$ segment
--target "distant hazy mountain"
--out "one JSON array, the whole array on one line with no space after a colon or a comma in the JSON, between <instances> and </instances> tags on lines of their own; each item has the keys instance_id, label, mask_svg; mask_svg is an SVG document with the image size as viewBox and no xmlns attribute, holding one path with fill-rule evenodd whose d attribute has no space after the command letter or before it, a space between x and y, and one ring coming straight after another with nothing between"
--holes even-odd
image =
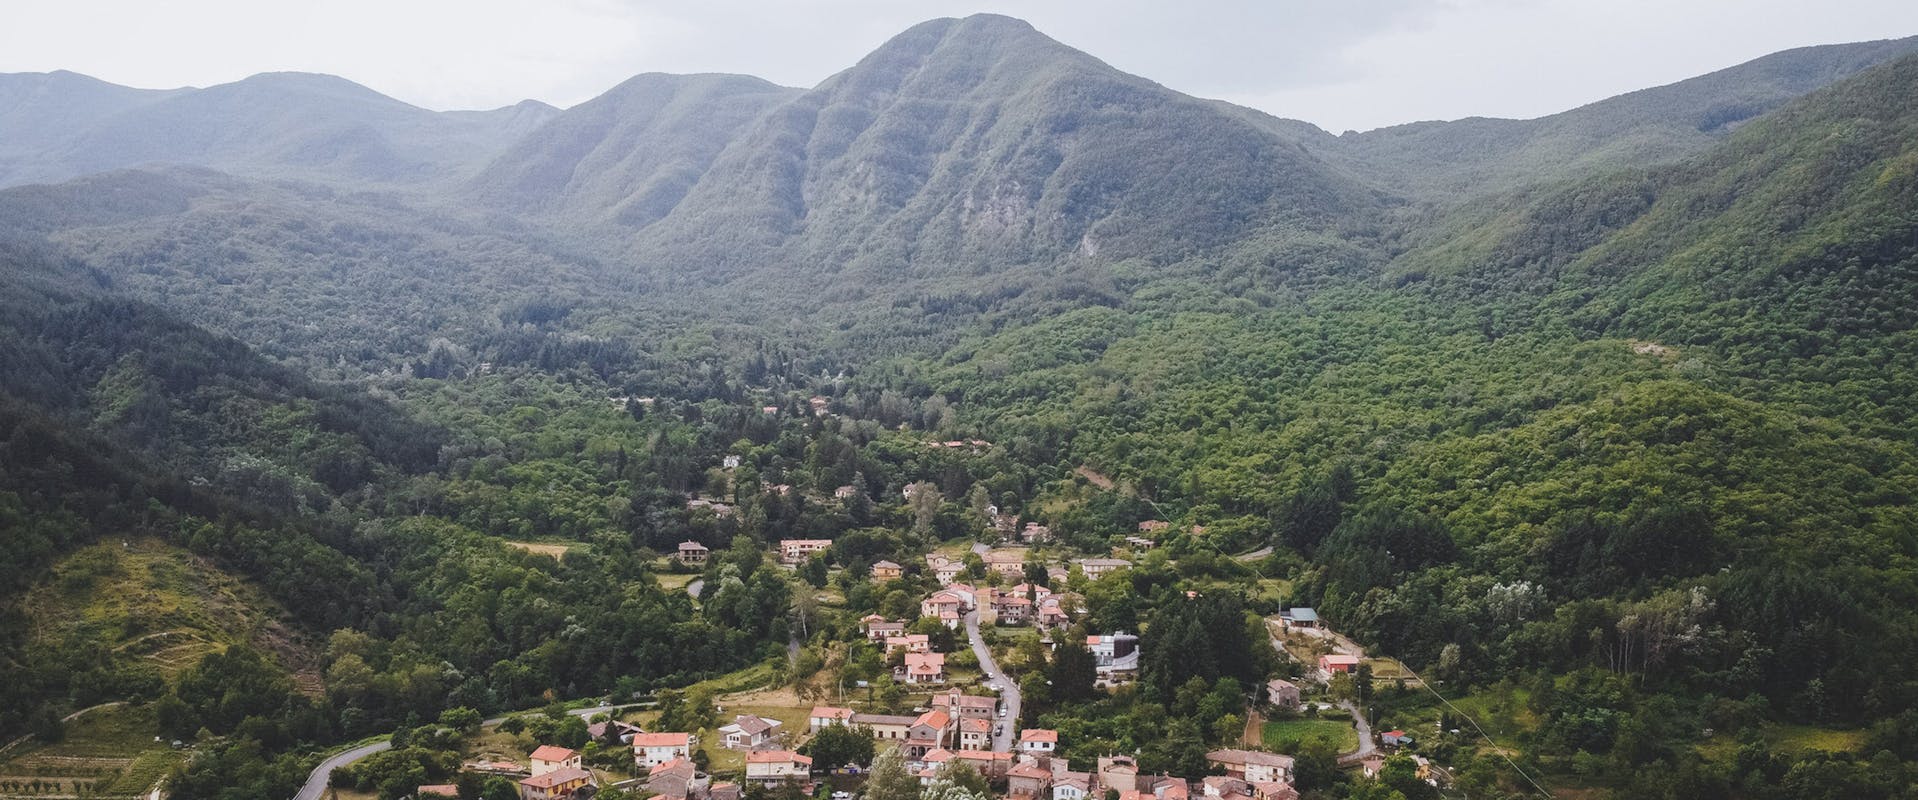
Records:
<instances>
[{"instance_id":1,"label":"distant hazy mountain","mask_svg":"<svg viewBox=\"0 0 1918 800\"><path fill-rule=\"evenodd\" d=\"M459 177L557 111L542 104L524 104L494 111L441 113L408 105L338 77L296 73L265 74L209 88L155 92L127 89L64 72L43 76L6 76L0 87L22 104L0 108L9 158L0 167L0 185L56 181L117 168L153 164L208 166L242 173L347 182L416 183Z\"/></svg>"},{"instance_id":2,"label":"distant hazy mountain","mask_svg":"<svg viewBox=\"0 0 1918 800\"><path fill-rule=\"evenodd\" d=\"M770 108L801 93L747 76L642 74L591 100L562 112L518 140L473 180L469 191L490 206L524 212L551 212L578 221L644 225L668 214L726 146Z\"/></svg>"},{"instance_id":3,"label":"distant hazy mountain","mask_svg":"<svg viewBox=\"0 0 1918 800\"><path fill-rule=\"evenodd\" d=\"M1396 191L1420 198L1441 198L1503 190L1570 177L1591 170L1669 162L1710 147L1739 126L1802 95L1879 64L1918 51L1918 36L1901 39L1792 49L1666 86L1641 90L1538 119L1520 120L1482 118L1402 125L1339 137L1336 144L1319 143L1333 157Z\"/></svg>"}]
</instances>

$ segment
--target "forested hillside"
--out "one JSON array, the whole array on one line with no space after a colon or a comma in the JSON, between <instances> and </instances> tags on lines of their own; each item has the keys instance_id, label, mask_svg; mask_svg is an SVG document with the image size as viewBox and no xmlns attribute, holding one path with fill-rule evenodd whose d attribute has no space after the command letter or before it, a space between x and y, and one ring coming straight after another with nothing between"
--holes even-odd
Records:
<instances>
[{"instance_id":1,"label":"forested hillside","mask_svg":"<svg viewBox=\"0 0 1918 800\"><path fill-rule=\"evenodd\" d=\"M1352 713L1456 728L1461 707L1500 721L1486 737L1441 732L1427 749L1472 796L1521 796L1535 774L1556 789L1631 797L1908 797L1918 758L1905 732L1918 718L1918 537L1918 338L1918 58L1912 38L1798 50L1536 120L1435 122L1342 136L1169 90L1051 40L1019 20L987 15L917 25L810 90L733 75L640 75L570 110L529 103L489 112L426 112L329 76L269 75L204 90L136 91L69 74L1 77L0 312L0 735L60 736L60 716L96 702L128 699L192 753L173 778L178 797L282 797L320 749L397 730L395 755L353 779L388 797L446 775L444 749L406 742L434 720L505 712L569 702L661 702L660 718L708 726L713 687L746 675L809 699L865 681L868 707L895 714L912 705L856 622L869 613L914 620L929 550L962 559L1008 517L1044 526L1060 558L1129 555L1131 569L1098 579L1033 558L1004 582L967 563L975 582L1048 584L1083 605L1048 649L1014 644L1026 719L1065 733L1071 758L1135 752L1146 770L1204 773L1207 748L1240 744L1247 686L1303 666L1264 644L1265 617L1307 605L1356 643L1411 668ZM1337 772L1337 751L1285 737L1308 798L1393 797ZM1140 681L1094 690L1087 635L1142 633ZM831 539L820 557L776 568L776 541ZM935 619L912 623L963 662L959 636ZM184 640L176 659L144 645L154 633ZM670 559L686 541L711 550L707 562ZM882 560L908 565L893 584L869 574Z\"/></svg>"}]
</instances>

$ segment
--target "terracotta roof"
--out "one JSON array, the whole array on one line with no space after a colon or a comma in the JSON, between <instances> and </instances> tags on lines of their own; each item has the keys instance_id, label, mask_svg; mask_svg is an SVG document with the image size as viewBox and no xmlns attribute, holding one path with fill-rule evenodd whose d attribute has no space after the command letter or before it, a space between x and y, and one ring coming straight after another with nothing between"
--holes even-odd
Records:
<instances>
[{"instance_id":1,"label":"terracotta roof","mask_svg":"<svg viewBox=\"0 0 1918 800\"><path fill-rule=\"evenodd\" d=\"M542 745L534 750L529 757L533 760L540 760L552 762L559 762L571 759L579 755L576 751L566 748L549 745Z\"/></svg>"},{"instance_id":2,"label":"terracotta roof","mask_svg":"<svg viewBox=\"0 0 1918 800\"><path fill-rule=\"evenodd\" d=\"M974 719L962 719L960 723L962 730L969 729L975 731L989 731L991 727L991 723L986 720L973 718Z\"/></svg>"},{"instance_id":3,"label":"terracotta roof","mask_svg":"<svg viewBox=\"0 0 1918 800\"><path fill-rule=\"evenodd\" d=\"M1058 743L1058 734L1056 730L1046 729L1026 729L1021 732L1020 742L1049 743Z\"/></svg>"},{"instance_id":4,"label":"terracotta roof","mask_svg":"<svg viewBox=\"0 0 1918 800\"><path fill-rule=\"evenodd\" d=\"M809 718L826 718L846 720L854 716L854 712L850 709L824 706L816 706L810 711Z\"/></svg>"},{"instance_id":5,"label":"terracotta roof","mask_svg":"<svg viewBox=\"0 0 1918 800\"><path fill-rule=\"evenodd\" d=\"M524 786L547 789L560 785L580 780L591 780L591 775L588 771L579 768L568 767L520 780L520 785Z\"/></svg>"},{"instance_id":6,"label":"terracotta roof","mask_svg":"<svg viewBox=\"0 0 1918 800\"><path fill-rule=\"evenodd\" d=\"M670 760L654 766L649 771L649 777L658 777L670 772L678 771L695 772L697 767L686 758L681 757Z\"/></svg>"},{"instance_id":7,"label":"terracotta roof","mask_svg":"<svg viewBox=\"0 0 1918 800\"><path fill-rule=\"evenodd\" d=\"M950 725L951 717L946 711L936 709L922 714L914 721L914 725L923 725L942 730Z\"/></svg>"},{"instance_id":8,"label":"terracotta roof","mask_svg":"<svg viewBox=\"0 0 1918 800\"><path fill-rule=\"evenodd\" d=\"M1206 758L1211 761L1223 763L1241 763L1251 765L1272 766L1290 769L1294 763L1293 757L1269 752L1238 749L1226 749L1207 753Z\"/></svg>"},{"instance_id":9,"label":"terracotta roof","mask_svg":"<svg viewBox=\"0 0 1918 800\"><path fill-rule=\"evenodd\" d=\"M1053 776L1050 771L1039 768L1036 764L1021 764L1009 771L1008 776L1013 777L1044 779L1049 779Z\"/></svg>"},{"instance_id":10,"label":"terracotta roof","mask_svg":"<svg viewBox=\"0 0 1918 800\"><path fill-rule=\"evenodd\" d=\"M769 751L755 751L748 753L746 761L750 763L791 763L811 766L812 758L788 750L771 750Z\"/></svg>"},{"instance_id":11,"label":"terracotta roof","mask_svg":"<svg viewBox=\"0 0 1918 800\"><path fill-rule=\"evenodd\" d=\"M660 732L658 733L646 733L636 734L632 746L640 747L689 746L690 734L682 732Z\"/></svg>"}]
</instances>

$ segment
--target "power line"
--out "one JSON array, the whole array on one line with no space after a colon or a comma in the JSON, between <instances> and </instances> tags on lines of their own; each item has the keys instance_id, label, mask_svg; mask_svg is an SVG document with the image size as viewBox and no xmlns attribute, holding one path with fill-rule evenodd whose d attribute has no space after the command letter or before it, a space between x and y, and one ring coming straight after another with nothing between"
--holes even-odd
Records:
<instances>
[{"instance_id":1,"label":"power line","mask_svg":"<svg viewBox=\"0 0 1918 800\"><path fill-rule=\"evenodd\" d=\"M1431 683L1400 661L1401 668L1418 680L1421 686L1434 695L1448 709L1458 716L1466 720L1478 733L1484 741L1492 746L1494 752L1543 796L1549 798L1555 797L1527 773L1508 756L1500 745L1487 734L1481 726L1468 714L1459 709L1435 689Z\"/></svg>"}]
</instances>

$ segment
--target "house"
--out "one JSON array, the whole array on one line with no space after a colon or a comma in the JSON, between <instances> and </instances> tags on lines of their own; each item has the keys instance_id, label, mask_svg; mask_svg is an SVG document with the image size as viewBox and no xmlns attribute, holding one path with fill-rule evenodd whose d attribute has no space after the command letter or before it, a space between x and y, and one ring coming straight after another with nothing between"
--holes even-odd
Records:
<instances>
[{"instance_id":1,"label":"house","mask_svg":"<svg viewBox=\"0 0 1918 800\"><path fill-rule=\"evenodd\" d=\"M944 693L935 695L931 698L931 708L945 711L954 718L962 719L991 720L997 710L998 699L994 697L971 695L965 695L959 688L954 688Z\"/></svg>"},{"instance_id":2,"label":"house","mask_svg":"<svg viewBox=\"0 0 1918 800\"><path fill-rule=\"evenodd\" d=\"M874 739L882 741L905 741L910 729L917 718L909 716L854 713L849 721L852 726L865 728L870 731Z\"/></svg>"},{"instance_id":3,"label":"house","mask_svg":"<svg viewBox=\"0 0 1918 800\"><path fill-rule=\"evenodd\" d=\"M986 551L981 557L988 570L1009 578L1018 579L1024 576L1024 565L1028 551L1023 548L1003 548Z\"/></svg>"},{"instance_id":4,"label":"house","mask_svg":"<svg viewBox=\"0 0 1918 800\"><path fill-rule=\"evenodd\" d=\"M1029 544L1048 542L1052 539L1050 527L1034 522L1027 522L1019 536L1022 542Z\"/></svg>"},{"instance_id":5,"label":"house","mask_svg":"<svg viewBox=\"0 0 1918 800\"><path fill-rule=\"evenodd\" d=\"M1051 596L1040 601L1036 614L1036 619L1041 626L1049 628L1065 626L1070 623L1071 617L1065 609L1061 597Z\"/></svg>"},{"instance_id":6,"label":"house","mask_svg":"<svg viewBox=\"0 0 1918 800\"><path fill-rule=\"evenodd\" d=\"M1004 594L994 599L992 607L1000 624L1015 625L1024 625L1033 615L1033 603L1024 596L1015 594Z\"/></svg>"},{"instance_id":7,"label":"house","mask_svg":"<svg viewBox=\"0 0 1918 800\"><path fill-rule=\"evenodd\" d=\"M867 624L867 635L869 640L882 643L893 638L905 638L905 624L901 622L880 620Z\"/></svg>"},{"instance_id":8,"label":"house","mask_svg":"<svg viewBox=\"0 0 1918 800\"><path fill-rule=\"evenodd\" d=\"M595 786L591 773L581 768L568 767L528 777L519 781L519 793L521 800L571 800L585 789Z\"/></svg>"},{"instance_id":9,"label":"house","mask_svg":"<svg viewBox=\"0 0 1918 800\"><path fill-rule=\"evenodd\" d=\"M952 753L952 759L972 767L978 772L990 780L997 781L1004 779L1014 764L1013 754L983 750L962 750Z\"/></svg>"},{"instance_id":10,"label":"house","mask_svg":"<svg viewBox=\"0 0 1918 800\"><path fill-rule=\"evenodd\" d=\"M1058 739L1057 730L1047 729L1028 728L1021 731L1018 747L1020 752L1040 756L1050 754L1056 750Z\"/></svg>"},{"instance_id":11,"label":"house","mask_svg":"<svg viewBox=\"0 0 1918 800\"><path fill-rule=\"evenodd\" d=\"M727 455L722 458L722 468L728 470L737 469L742 463L742 457L739 455Z\"/></svg>"},{"instance_id":12,"label":"house","mask_svg":"<svg viewBox=\"0 0 1918 800\"><path fill-rule=\"evenodd\" d=\"M961 598L965 604L963 610L969 611L976 607L979 590L969 584L957 582L953 582L944 586L943 590L951 593Z\"/></svg>"},{"instance_id":13,"label":"house","mask_svg":"<svg viewBox=\"0 0 1918 800\"><path fill-rule=\"evenodd\" d=\"M942 557L928 555L928 565L932 571L937 582L942 585L950 584L967 569L963 562L946 559Z\"/></svg>"},{"instance_id":14,"label":"house","mask_svg":"<svg viewBox=\"0 0 1918 800\"><path fill-rule=\"evenodd\" d=\"M1007 589L1004 593L1026 598L1036 602L1046 599L1053 594L1052 590L1046 586L1022 582Z\"/></svg>"},{"instance_id":15,"label":"house","mask_svg":"<svg viewBox=\"0 0 1918 800\"><path fill-rule=\"evenodd\" d=\"M1301 696L1299 687L1291 682L1281 679L1272 679L1266 685L1268 702L1275 707L1291 711L1296 711L1300 708Z\"/></svg>"},{"instance_id":16,"label":"house","mask_svg":"<svg viewBox=\"0 0 1918 800\"><path fill-rule=\"evenodd\" d=\"M1334 673L1356 673L1360 661L1359 657L1345 654L1326 654L1319 657L1319 668L1328 680Z\"/></svg>"},{"instance_id":17,"label":"house","mask_svg":"<svg viewBox=\"0 0 1918 800\"><path fill-rule=\"evenodd\" d=\"M420 800L426 800L430 798L444 798L451 800L458 798L458 786L450 784L439 784L435 785L421 785L417 787L414 796Z\"/></svg>"},{"instance_id":18,"label":"house","mask_svg":"<svg viewBox=\"0 0 1918 800\"><path fill-rule=\"evenodd\" d=\"M679 543L676 557L681 563L691 565L702 564L707 561L709 554L709 548L698 542L689 540Z\"/></svg>"},{"instance_id":19,"label":"house","mask_svg":"<svg viewBox=\"0 0 1918 800\"><path fill-rule=\"evenodd\" d=\"M741 750L757 749L767 744L775 738L782 723L778 720L765 718L754 715L738 715L732 723L717 729L721 736L722 745L728 749Z\"/></svg>"},{"instance_id":20,"label":"house","mask_svg":"<svg viewBox=\"0 0 1918 800\"><path fill-rule=\"evenodd\" d=\"M905 663L902 669L904 682L911 684L940 684L946 682L945 655L941 653L916 653L908 652L905 657Z\"/></svg>"},{"instance_id":21,"label":"house","mask_svg":"<svg viewBox=\"0 0 1918 800\"><path fill-rule=\"evenodd\" d=\"M925 634L907 634L896 636L890 636L885 639L885 651L888 656L895 651L902 649L909 653L926 653L930 652L929 636Z\"/></svg>"},{"instance_id":22,"label":"house","mask_svg":"<svg viewBox=\"0 0 1918 800\"><path fill-rule=\"evenodd\" d=\"M1363 756L1360 760L1361 767L1363 775L1368 778L1376 778L1381 771L1387 759L1382 753L1374 751Z\"/></svg>"},{"instance_id":23,"label":"house","mask_svg":"<svg viewBox=\"0 0 1918 800\"><path fill-rule=\"evenodd\" d=\"M649 770L653 767L680 758L690 758L693 745L693 737L690 733L678 732L666 732L662 733L643 733L635 736L632 743L636 766Z\"/></svg>"},{"instance_id":24,"label":"house","mask_svg":"<svg viewBox=\"0 0 1918 800\"><path fill-rule=\"evenodd\" d=\"M823 706L816 706L810 712L808 722L809 732L815 734L827 727L839 725L849 725L854 713L851 709Z\"/></svg>"},{"instance_id":25,"label":"house","mask_svg":"<svg viewBox=\"0 0 1918 800\"><path fill-rule=\"evenodd\" d=\"M1171 523L1161 520L1149 520L1138 523L1137 528L1140 533L1152 533L1163 530L1169 527Z\"/></svg>"},{"instance_id":26,"label":"house","mask_svg":"<svg viewBox=\"0 0 1918 800\"><path fill-rule=\"evenodd\" d=\"M1382 732L1380 740L1381 745L1392 748L1413 746L1415 742L1413 737L1400 730Z\"/></svg>"},{"instance_id":27,"label":"house","mask_svg":"<svg viewBox=\"0 0 1918 800\"><path fill-rule=\"evenodd\" d=\"M775 416L780 412L780 407L776 405L766 405L761 408L762 413L766 416Z\"/></svg>"},{"instance_id":28,"label":"house","mask_svg":"<svg viewBox=\"0 0 1918 800\"><path fill-rule=\"evenodd\" d=\"M1296 607L1290 609L1282 610L1279 615L1282 627L1286 629L1317 629L1322 625L1314 607Z\"/></svg>"},{"instance_id":29,"label":"house","mask_svg":"<svg viewBox=\"0 0 1918 800\"><path fill-rule=\"evenodd\" d=\"M845 485L837 487L834 491L834 499L842 501L849 500L858 494L858 490L853 485Z\"/></svg>"},{"instance_id":30,"label":"house","mask_svg":"<svg viewBox=\"0 0 1918 800\"><path fill-rule=\"evenodd\" d=\"M1098 786L1110 791L1123 792L1136 791L1138 767L1135 760L1128 755L1101 756L1097 761L1095 775Z\"/></svg>"},{"instance_id":31,"label":"house","mask_svg":"<svg viewBox=\"0 0 1918 800\"><path fill-rule=\"evenodd\" d=\"M1127 546L1135 550L1150 550L1156 547L1157 543L1153 540L1148 538L1137 536L1129 536L1124 539Z\"/></svg>"},{"instance_id":32,"label":"house","mask_svg":"<svg viewBox=\"0 0 1918 800\"><path fill-rule=\"evenodd\" d=\"M923 600L921 606L921 616L937 618L947 614L956 616L964 613L966 606L964 599L956 593L946 590L940 590Z\"/></svg>"},{"instance_id":33,"label":"house","mask_svg":"<svg viewBox=\"0 0 1918 800\"><path fill-rule=\"evenodd\" d=\"M1228 776L1241 779L1250 783L1271 783L1292 784L1294 759L1290 756L1266 752L1237 749L1225 749L1207 753L1206 758L1211 762L1224 768Z\"/></svg>"},{"instance_id":34,"label":"house","mask_svg":"<svg viewBox=\"0 0 1918 800\"><path fill-rule=\"evenodd\" d=\"M1121 632L1116 632L1111 634L1088 636L1085 644L1095 657L1095 669L1101 673L1128 672L1136 672L1138 668L1139 649L1137 636Z\"/></svg>"},{"instance_id":35,"label":"house","mask_svg":"<svg viewBox=\"0 0 1918 800\"><path fill-rule=\"evenodd\" d=\"M832 541L824 539L788 539L780 541L780 560L784 563L790 565L799 564L815 553L823 551L831 547Z\"/></svg>"},{"instance_id":36,"label":"house","mask_svg":"<svg viewBox=\"0 0 1918 800\"><path fill-rule=\"evenodd\" d=\"M1108 574L1128 568L1132 565L1129 560L1114 558L1088 558L1075 561L1088 581L1096 581Z\"/></svg>"},{"instance_id":37,"label":"house","mask_svg":"<svg viewBox=\"0 0 1918 800\"><path fill-rule=\"evenodd\" d=\"M1048 769L1041 768L1035 763L1025 763L1013 767L1007 772L1008 796L1016 798L1043 798L1050 792L1054 774Z\"/></svg>"},{"instance_id":38,"label":"house","mask_svg":"<svg viewBox=\"0 0 1918 800\"><path fill-rule=\"evenodd\" d=\"M770 750L748 753L744 780L763 785L780 783L790 779L809 783L812 761L810 757L786 750Z\"/></svg>"},{"instance_id":39,"label":"house","mask_svg":"<svg viewBox=\"0 0 1918 800\"><path fill-rule=\"evenodd\" d=\"M935 750L944 750L951 739L952 717L944 710L934 709L922 714L914 720L907 733L905 751L907 758L913 760L920 760Z\"/></svg>"},{"instance_id":40,"label":"house","mask_svg":"<svg viewBox=\"0 0 1918 800\"><path fill-rule=\"evenodd\" d=\"M616 720L605 722L589 723L587 727L590 739L609 744L630 745L634 736L644 732L639 726Z\"/></svg>"},{"instance_id":41,"label":"house","mask_svg":"<svg viewBox=\"0 0 1918 800\"><path fill-rule=\"evenodd\" d=\"M682 800L697 795L707 781L700 778L695 766L690 760L681 758L653 767L645 780L645 789L669 800Z\"/></svg>"},{"instance_id":42,"label":"house","mask_svg":"<svg viewBox=\"0 0 1918 800\"><path fill-rule=\"evenodd\" d=\"M1089 792L1091 784L1091 773L1065 771L1055 771L1052 781L1052 800L1085 800Z\"/></svg>"},{"instance_id":43,"label":"house","mask_svg":"<svg viewBox=\"0 0 1918 800\"><path fill-rule=\"evenodd\" d=\"M984 719L959 719L958 724L958 733L957 742L960 750L989 750L992 746L992 723Z\"/></svg>"},{"instance_id":44,"label":"house","mask_svg":"<svg viewBox=\"0 0 1918 800\"><path fill-rule=\"evenodd\" d=\"M1251 784L1241 779L1224 776L1206 776L1201 781L1201 792L1203 797L1224 800L1253 800L1255 796Z\"/></svg>"},{"instance_id":45,"label":"house","mask_svg":"<svg viewBox=\"0 0 1918 800\"><path fill-rule=\"evenodd\" d=\"M718 782L711 785L707 791L707 800L741 800L742 796L741 788L738 784L730 782Z\"/></svg>"},{"instance_id":46,"label":"house","mask_svg":"<svg viewBox=\"0 0 1918 800\"><path fill-rule=\"evenodd\" d=\"M530 757L531 775L536 776L567 768L579 769L583 767L581 754L574 750L550 745L542 745L534 750Z\"/></svg>"},{"instance_id":47,"label":"house","mask_svg":"<svg viewBox=\"0 0 1918 800\"><path fill-rule=\"evenodd\" d=\"M876 581L887 581L900 578L903 573L903 568L900 564L887 560L883 560L871 565L871 578Z\"/></svg>"}]
</instances>

